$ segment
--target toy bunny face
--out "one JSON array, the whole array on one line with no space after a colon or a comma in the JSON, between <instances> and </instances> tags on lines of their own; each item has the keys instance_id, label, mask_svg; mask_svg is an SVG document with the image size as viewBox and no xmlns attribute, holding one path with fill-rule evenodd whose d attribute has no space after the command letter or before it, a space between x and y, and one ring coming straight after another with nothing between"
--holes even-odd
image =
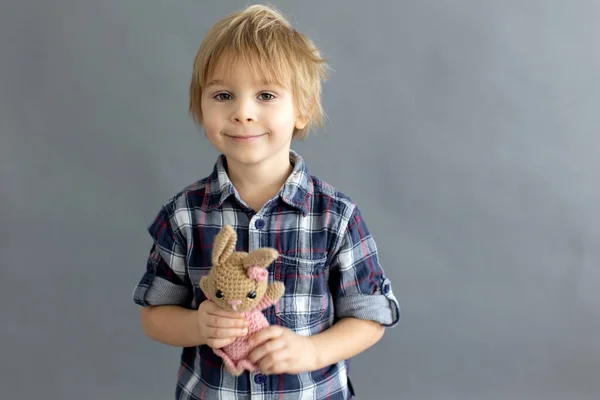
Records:
<instances>
[{"instance_id":1,"label":"toy bunny face","mask_svg":"<svg viewBox=\"0 0 600 400\"><path fill-rule=\"evenodd\" d=\"M277 251L269 248L260 248L249 253L243 252L234 252L237 236L235 232L231 226L225 226L216 237L212 256L213 266L208 275L201 279L200 286L206 297L225 309L240 312L245 312L253 309L263 297L267 289L268 283L268 272L266 268L278 257Z\"/></svg>"}]
</instances>

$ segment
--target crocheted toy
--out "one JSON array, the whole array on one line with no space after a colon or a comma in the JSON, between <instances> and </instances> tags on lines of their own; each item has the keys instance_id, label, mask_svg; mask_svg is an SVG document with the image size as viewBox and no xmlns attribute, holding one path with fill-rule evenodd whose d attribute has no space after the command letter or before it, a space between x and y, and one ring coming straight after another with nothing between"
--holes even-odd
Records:
<instances>
[{"instance_id":1,"label":"crocheted toy","mask_svg":"<svg viewBox=\"0 0 600 400\"><path fill-rule=\"evenodd\" d=\"M214 302L223 309L235 311L241 313L249 323L247 336L238 337L236 341L220 349L214 349L215 354L222 358L227 369L233 376L240 376L244 370L253 371L257 370L257 366L250 362L247 357L252 350L248 343L248 336L270 325L261 311L277 303L284 293L285 288L282 282L274 282L268 285L268 273L267 268L279 255L276 250L269 248L260 248L249 253L245 252L234 252L237 239L236 231L230 226L226 224L215 239L212 256L213 265L208 275L201 278L200 287L207 299Z\"/></svg>"}]
</instances>

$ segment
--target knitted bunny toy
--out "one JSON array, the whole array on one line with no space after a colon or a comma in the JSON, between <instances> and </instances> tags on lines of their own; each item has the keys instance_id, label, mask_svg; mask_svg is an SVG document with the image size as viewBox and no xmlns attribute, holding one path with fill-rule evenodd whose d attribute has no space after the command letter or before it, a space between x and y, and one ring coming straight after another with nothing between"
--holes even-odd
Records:
<instances>
[{"instance_id":1,"label":"knitted bunny toy","mask_svg":"<svg viewBox=\"0 0 600 400\"><path fill-rule=\"evenodd\" d=\"M214 349L215 354L222 358L227 369L233 376L240 376L244 370L254 371L258 368L246 358L252 350L248 343L248 336L270 325L261 311L277 303L284 293L285 288L282 282L275 282L268 285L268 273L267 268L278 256L278 252L270 248L260 248L249 253L243 252L234 252L237 239L236 231L230 226L226 224L215 239L212 256L212 267L208 275L201 278L200 287L207 299L214 302L223 309L235 311L241 313L249 323L247 336L239 338L234 342L220 349Z\"/></svg>"}]
</instances>

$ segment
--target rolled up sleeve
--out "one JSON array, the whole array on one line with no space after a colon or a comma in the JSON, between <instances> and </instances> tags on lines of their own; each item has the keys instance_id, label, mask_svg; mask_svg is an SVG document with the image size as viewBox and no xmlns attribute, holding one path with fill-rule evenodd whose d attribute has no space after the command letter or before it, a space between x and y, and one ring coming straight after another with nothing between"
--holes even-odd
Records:
<instances>
[{"instance_id":1,"label":"rolled up sleeve","mask_svg":"<svg viewBox=\"0 0 600 400\"><path fill-rule=\"evenodd\" d=\"M153 243L146 264L146 271L134 289L133 298L135 303L142 306L169 305L175 305L188 306L193 296L193 288L187 273L185 247L177 237L173 228L173 220L164 206L147 230L153 239Z\"/></svg>"},{"instance_id":2,"label":"rolled up sleeve","mask_svg":"<svg viewBox=\"0 0 600 400\"><path fill-rule=\"evenodd\" d=\"M330 276L330 286L334 299L336 318L354 317L360 319L375 321L387 327L392 327L398 324L400 317L400 306L393 292L391 283L379 262L377 246L363 218L359 209L355 207L341 241L341 245L332 260Z\"/></svg>"}]
</instances>

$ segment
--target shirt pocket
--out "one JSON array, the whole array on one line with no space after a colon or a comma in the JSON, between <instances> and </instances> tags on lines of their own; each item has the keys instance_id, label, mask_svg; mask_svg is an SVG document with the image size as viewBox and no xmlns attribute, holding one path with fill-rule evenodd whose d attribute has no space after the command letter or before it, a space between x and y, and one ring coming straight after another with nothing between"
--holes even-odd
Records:
<instances>
[{"instance_id":1,"label":"shirt pocket","mask_svg":"<svg viewBox=\"0 0 600 400\"><path fill-rule=\"evenodd\" d=\"M281 324L299 333L310 333L314 327L319 325L326 311L330 305L330 296L327 282L328 278L328 269L326 268L327 258L309 259L282 255L274 262L273 279L285 283L285 294L280 300L275 310L277 317Z\"/></svg>"}]
</instances>

